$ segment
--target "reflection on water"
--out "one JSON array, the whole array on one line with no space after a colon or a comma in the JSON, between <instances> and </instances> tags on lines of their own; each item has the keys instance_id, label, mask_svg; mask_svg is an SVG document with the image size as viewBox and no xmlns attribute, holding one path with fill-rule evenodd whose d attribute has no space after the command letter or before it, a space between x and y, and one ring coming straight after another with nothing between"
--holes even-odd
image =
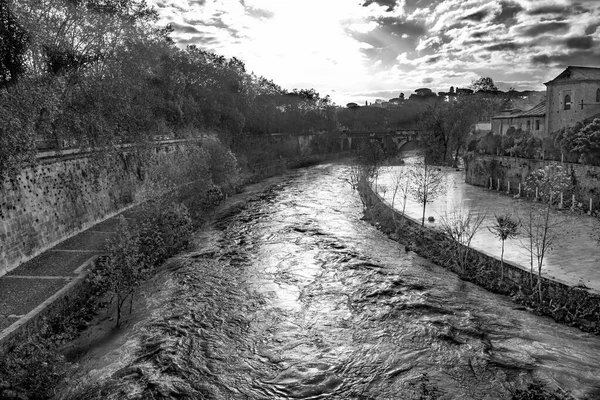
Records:
<instances>
[{"instance_id":1,"label":"reflection on water","mask_svg":"<svg viewBox=\"0 0 600 400\"><path fill-rule=\"evenodd\" d=\"M103 361L84 360L68 386L57 398L82 399L161 398L219 399L511 399L511 391L537 378L551 387L568 389L578 398L600 397L600 339L518 309L505 297L493 295L412 254L363 221L360 201L344 180L347 168L337 165L324 165L290 173L284 182L255 197L239 212L220 214L214 227L205 231L199 247L172 262L172 272L166 273L147 294L154 300L149 314L128 331L130 340L107 355Z\"/></svg>"},{"instance_id":2,"label":"reflection on water","mask_svg":"<svg viewBox=\"0 0 600 400\"><path fill-rule=\"evenodd\" d=\"M500 192L466 184L463 171L447 168L446 183L447 192L426 206L426 225L434 227L438 226L442 217L450 215L452 211L459 207L479 213L485 213L486 217L481 228L473 238L472 247L499 258L501 253L501 242L485 227L493 225L496 215L511 213L515 216L525 216L528 204L527 200L517 199ZM574 215L567 211L552 210L552 214L556 221L560 221L559 237L544 258L543 270L544 274L574 285L582 283L591 288L600 291L600 268L597 267L600 262L600 247L592 236L593 231L600 228L600 223L596 218ZM526 241L522 236L505 241L505 260L518 264L526 268L530 268L530 257ZM385 168L378 180L378 190L388 203L392 203L394 184L394 175L401 174L408 167L398 166ZM406 203L405 213L413 219L420 221L423 208L408 196ZM403 199L396 197L393 207L402 211ZM407 159L408 166L417 159L412 153ZM434 216L435 222L427 222L427 216Z\"/></svg>"}]
</instances>

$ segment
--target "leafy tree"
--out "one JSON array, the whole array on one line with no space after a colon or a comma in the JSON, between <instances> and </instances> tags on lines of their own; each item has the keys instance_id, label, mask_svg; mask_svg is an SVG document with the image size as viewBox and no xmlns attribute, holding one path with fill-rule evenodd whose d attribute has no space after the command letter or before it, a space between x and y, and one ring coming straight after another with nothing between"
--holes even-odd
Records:
<instances>
[{"instance_id":1,"label":"leafy tree","mask_svg":"<svg viewBox=\"0 0 600 400\"><path fill-rule=\"evenodd\" d=\"M498 91L498 89L495 85L492 78L488 77L480 77L480 78L471 83L471 88L474 92L478 92L482 91L487 92L494 92Z\"/></svg>"},{"instance_id":2,"label":"leafy tree","mask_svg":"<svg viewBox=\"0 0 600 400\"><path fill-rule=\"evenodd\" d=\"M600 119L596 118L590 123L586 125L576 132L572 141L573 145L572 151L582 154L584 163L597 164L600 162Z\"/></svg>"},{"instance_id":3,"label":"leafy tree","mask_svg":"<svg viewBox=\"0 0 600 400\"><path fill-rule=\"evenodd\" d=\"M459 100L451 103L445 102L434 102L427 104L425 111L420 115L419 124L421 131L423 143L427 144L425 155L429 162L438 163L444 163L450 161L456 166L460 149L466 147L466 139L470 131L471 127L476 121L475 114L467 101Z\"/></svg>"},{"instance_id":4,"label":"leafy tree","mask_svg":"<svg viewBox=\"0 0 600 400\"><path fill-rule=\"evenodd\" d=\"M21 75L26 71L25 56L29 39L27 32L24 29L16 20L13 13L10 8L8 0L0 0L0 87L5 87L10 83L16 83Z\"/></svg>"},{"instance_id":5,"label":"leafy tree","mask_svg":"<svg viewBox=\"0 0 600 400\"><path fill-rule=\"evenodd\" d=\"M141 261L139 247L140 246L138 233L130 228L126 220L121 215L115 239L109 241L107 247L109 257L104 272L104 278L107 286L110 293L116 297L117 316L116 325L119 328L122 315L123 306L128 299L130 300L130 311L133 300L134 293L147 274L148 268Z\"/></svg>"},{"instance_id":6,"label":"leafy tree","mask_svg":"<svg viewBox=\"0 0 600 400\"><path fill-rule=\"evenodd\" d=\"M408 176L410 183L409 191L414 200L421 204L423 209L422 216L422 226L424 226L424 222L426 209L426 205L434 200L445 192L445 180L446 176L442 169L429 164L425 162L418 162L409 168L408 172Z\"/></svg>"},{"instance_id":7,"label":"leafy tree","mask_svg":"<svg viewBox=\"0 0 600 400\"><path fill-rule=\"evenodd\" d=\"M360 145L356 155L356 161L360 168L361 174L360 172L361 178L366 178L367 180L376 182L381 168L385 161L386 157L379 141L375 140L365 140Z\"/></svg>"},{"instance_id":8,"label":"leafy tree","mask_svg":"<svg viewBox=\"0 0 600 400\"><path fill-rule=\"evenodd\" d=\"M504 281L504 264L503 260L505 245L506 240L515 238L518 235L520 223L517 219L513 218L511 214L507 213L508 214L495 215L495 221L493 225L488 227L488 230L493 234L500 240L502 244L501 251L501 280Z\"/></svg>"}]
</instances>

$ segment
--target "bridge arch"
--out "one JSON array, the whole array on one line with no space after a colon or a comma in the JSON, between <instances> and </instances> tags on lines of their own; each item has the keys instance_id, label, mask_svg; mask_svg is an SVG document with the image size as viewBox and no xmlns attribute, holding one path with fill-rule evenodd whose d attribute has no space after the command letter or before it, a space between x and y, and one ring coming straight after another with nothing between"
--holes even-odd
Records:
<instances>
[{"instance_id":1,"label":"bridge arch","mask_svg":"<svg viewBox=\"0 0 600 400\"><path fill-rule=\"evenodd\" d=\"M397 144L397 150L398 152L405 151L418 150L422 148L422 142L419 140L414 139L416 140L406 140L401 142Z\"/></svg>"}]
</instances>

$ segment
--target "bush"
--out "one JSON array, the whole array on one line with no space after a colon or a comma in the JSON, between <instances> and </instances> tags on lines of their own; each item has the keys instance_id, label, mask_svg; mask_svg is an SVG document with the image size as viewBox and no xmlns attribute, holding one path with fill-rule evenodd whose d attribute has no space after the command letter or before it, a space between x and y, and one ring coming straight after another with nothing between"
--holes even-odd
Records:
<instances>
[{"instance_id":1,"label":"bush","mask_svg":"<svg viewBox=\"0 0 600 400\"><path fill-rule=\"evenodd\" d=\"M107 249L108 256L107 262L94 269L90 274L88 279L97 294L108 293L111 301L116 299L117 315L116 326L120 325L123 308L128 300L131 313L134 295L141 284L152 276L153 270L168 258L187 248L193 231L192 219L186 207L178 203L167 203L156 201L147 205L145 210L147 215L140 223L133 227L121 216L116 237L108 242Z\"/></svg>"},{"instance_id":2,"label":"bush","mask_svg":"<svg viewBox=\"0 0 600 400\"><path fill-rule=\"evenodd\" d=\"M479 143L479 149L483 151L486 154L491 154L495 155L497 153L497 149L501 147L502 140L500 135L497 135L490 132L481 139Z\"/></svg>"},{"instance_id":3,"label":"bush","mask_svg":"<svg viewBox=\"0 0 600 400\"><path fill-rule=\"evenodd\" d=\"M63 356L57 351L56 346L51 337L44 335L44 328L41 334L36 334L28 337L24 340L18 342L0 361L0 399L49 399L54 395L53 390L67 371L67 364Z\"/></svg>"},{"instance_id":4,"label":"bush","mask_svg":"<svg viewBox=\"0 0 600 400\"><path fill-rule=\"evenodd\" d=\"M233 153L216 138L209 138L202 141L202 148L206 153L208 160L209 170L212 181L215 185L219 186L223 193L229 195L238 191L240 187L240 173L236 158Z\"/></svg>"}]
</instances>

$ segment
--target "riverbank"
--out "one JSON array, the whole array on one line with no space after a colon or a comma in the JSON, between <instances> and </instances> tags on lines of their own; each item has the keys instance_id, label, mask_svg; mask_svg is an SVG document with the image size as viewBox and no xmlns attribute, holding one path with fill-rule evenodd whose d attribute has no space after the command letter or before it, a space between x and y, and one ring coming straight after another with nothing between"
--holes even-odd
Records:
<instances>
[{"instance_id":1,"label":"riverbank","mask_svg":"<svg viewBox=\"0 0 600 400\"><path fill-rule=\"evenodd\" d=\"M371 222L393 239L406 245L407 250L411 250L439 265L458 273L463 279L471 281L493 292L508 295L517 303L539 314L552 317L555 321L577 327L583 331L600 335L600 295L583 287L571 286L542 276L543 302L539 301L537 294L532 290L538 282L538 277L517 265L505 261L505 280L500 279L500 260L470 248L466 271L457 271L451 255L451 250L455 244L439 231L423 227L417 222L393 209L364 182L359 188L360 193L366 206L367 215Z\"/></svg>"},{"instance_id":2,"label":"riverbank","mask_svg":"<svg viewBox=\"0 0 600 400\"><path fill-rule=\"evenodd\" d=\"M599 339L520 309L503 296L494 295L405 250L363 220L361 201L345 180L348 167L329 164L294 171L245 201L233 201L230 207L214 215L214 222L196 235L191 250L170 260L154 281L145 287L143 300L117 338L97 343L78 361L76 370L56 399L188 398L265 400L299 398L395 398L410 399L427 398L504 400L533 398L531 382L542 382L544 390L536 383L538 398L572 398L547 395L560 390L572 393L574 398L597 398Z\"/></svg>"},{"instance_id":3,"label":"riverbank","mask_svg":"<svg viewBox=\"0 0 600 400\"><path fill-rule=\"evenodd\" d=\"M121 216L131 224L135 224L143 214L136 206L85 230L34 258L0 279L0 312L3 316L0 337L0 348L4 357L0 367L0 398L46 398L56 379L60 378L74 361L96 348L100 351L107 344L121 339L119 333L115 328L115 308L106 296L97 296L87 281L88 273L98 258L104 254L106 240L114 236ZM273 177L288 169L321 162L330 158L338 159L339 154L312 156L290 161L283 159L266 166L257 174L242 176L244 187L241 193L230 196L216 208L195 210L195 226L201 226L212 218L214 214L233 207L279 178ZM125 315L124 323L125 328L136 321L134 312L131 317ZM140 299L134 298L133 308L145 309ZM44 363L53 366L42 371L38 370L39 365Z\"/></svg>"}]
</instances>

